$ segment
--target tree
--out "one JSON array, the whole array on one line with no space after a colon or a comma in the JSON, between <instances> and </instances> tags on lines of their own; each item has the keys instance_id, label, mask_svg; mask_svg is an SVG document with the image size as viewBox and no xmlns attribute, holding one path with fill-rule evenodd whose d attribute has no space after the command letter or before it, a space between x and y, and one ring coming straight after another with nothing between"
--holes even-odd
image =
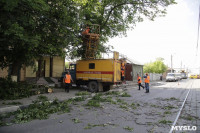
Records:
<instances>
[{"instance_id":1,"label":"tree","mask_svg":"<svg viewBox=\"0 0 200 133\"><path fill-rule=\"evenodd\" d=\"M1 0L0 3L0 50L0 67L3 68L10 66L12 75L17 75L18 70L21 68L22 64L29 65L33 65L35 60L41 59L43 55L47 55L51 56L58 55L63 57L66 55L72 58L84 56L84 49L81 38L81 31L83 31L83 25L90 24L99 24L101 27L101 37L100 44L98 48L98 53L101 51L107 51L110 49L102 45L111 37L115 37L119 35L126 35L126 31L134 27L137 22L142 22L144 17L147 17L152 20L156 17L166 15L166 7L172 4L176 4L174 0Z\"/></svg>"},{"instance_id":2,"label":"tree","mask_svg":"<svg viewBox=\"0 0 200 133\"><path fill-rule=\"evenodd\" d=\"M0 67L3 68L10 66L11 70L11 75L17 75L19 69L21 68L22 64L29 65L33 65L35 60L42 59L43 55L47 55L54 56L54 55L65 56L64 48L68 46L70 40L68 35L71 34L71 28L75 27L73 16L77 16L73 11L75 7L71 5L71 1L63 0L14 0L16 1L8 0L1 0L0 3L0 38L0 52Z\"/></svg>"},{"instance_id":3,"label":"tree","mask_svg":"<svg viewBox=\"0 0 200 133\"><path fill-rule=\"evenodd\" d=\"M143 21L144 17L146 17L153 21L155 17L164 16L166 13L166 7L172 4L176 4L174 0L73 0L78 6L77 10L79 15L77 19L79 23L80 30L82 30L80 25L91 24L99 24L101 27L101 37L99 50L101 51L105 51L110 49L105 49L104 43L108 41L109 38L115 37L121 35L126 35L126 31L132 29L133 29L136 24L137 23ZM81 45L74 47L76 44L71 47L74 48L69 50L73 53L72 57L75 56L79 57L83 54L84 50L82 49Z\"/></svg>"},{"instance_id":4,"label":"tree","mask_svg":"<svg viewBox=\"0 0 200 133\"><path fill-rule=\"evenodd\" d=\"M162 58L157 58L155 62L151 62L144 65L144 72L147 73L162 73L166 71L167 70L167 66L163 63L164 59Z\"/></svg>"}]
</instances>

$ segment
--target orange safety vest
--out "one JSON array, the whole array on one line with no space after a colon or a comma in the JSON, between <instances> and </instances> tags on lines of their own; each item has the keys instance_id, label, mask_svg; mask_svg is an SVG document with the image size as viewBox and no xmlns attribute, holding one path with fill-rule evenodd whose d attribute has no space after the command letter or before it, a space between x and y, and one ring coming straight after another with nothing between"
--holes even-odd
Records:
<instances>
[{"instance_id":1,"label":"orange safety vest","mask_svg":"<svg viewBox=\"0 0 200 133\"><path fill-rule=\"evenodd\" d=\"M125 70L121 70L122 77L123 76L125 76L124 71Z\"/></svg>"},{"instance_id":2,"label":"orange safety vest","mask_svg":"<svg viewBox=\"0 0 200 133\"><path fill-rule=\"evenodd\" d=\"M142 83L142 81L140 75L137 79L138 82L138 83ZM140 78L140 81L138 81L139 80Z\"/></svg>"},{"instance_id":3,"label":"orange safety vest","mask_svg":"<svg viewBox=\"0 0 200 133\"><path fill-rule=\"evenodd\" d=\"M87 29L83 31L82 34L85 35L89 33L90 29Z\"/></svg>"},{"instance_id":4,"label":"orange safety vest","mask_svg":"<svg viewBox=\"0 0 200 133\"><path fill-rule=\"evenodd\" d=\"M145 83L150 83L150 77L148 75L146 79L145 77Z\"/></svg>"},{"instance_id":5,"label":"orange safety vest","mask_svg":"<svg viewBox=\"0 0 200 133\"><path fill-rule=\"evenodd\" d=\"M66 74L65 79L65 83L71 83L71 75Z\"/></svg>"}]
</instances>

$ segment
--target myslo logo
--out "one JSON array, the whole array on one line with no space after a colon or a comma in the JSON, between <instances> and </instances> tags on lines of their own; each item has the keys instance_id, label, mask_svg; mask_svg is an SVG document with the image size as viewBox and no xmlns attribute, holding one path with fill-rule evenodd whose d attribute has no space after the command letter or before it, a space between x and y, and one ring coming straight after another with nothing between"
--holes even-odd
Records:
<instances>
[{"instance_id":1,"label":"myslo logo","mask_svg":"<svg viewBox=\"0 0 200 133\"><path fill-rule=\"evenodd\" d=\"M196 131L197 129L197 127L195 126L172 126L172 130L181 131Z\"/></svg>"}]
</instances>

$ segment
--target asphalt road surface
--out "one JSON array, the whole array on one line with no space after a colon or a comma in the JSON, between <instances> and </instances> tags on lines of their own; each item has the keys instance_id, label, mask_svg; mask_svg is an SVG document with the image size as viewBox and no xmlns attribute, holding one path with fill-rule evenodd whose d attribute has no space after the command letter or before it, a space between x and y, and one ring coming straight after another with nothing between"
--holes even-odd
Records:
<instances>
[{"instance_id":1,"label":"asphalt road surface","mask_svg":"<svg viewBox=\"0 0 200 133\"><path fill-rule=\"evenodd\" d=\"M181 132L193 132L200 133L200 79L184 79L178 82L161 82L150 86L150 93L145 93L144 94L145 90L140 90L136 87L131 86L123 87L118 88L118 90L122 90L121 93L126 92L132 96L130 97L122 97L115 95L109 95L115 103L107 102L102 102L100 107L88 107L84 106L88 101L89 99L71 106L71 110L70 113L60 114L62 115L55 114L51 115L49 119L43 120L34 120L30 122L21 124L15 124L8 126L0 127L0 133L127 133L131 132L138 133L168 133L170 130L172 125L175 120L185 98L189 90L190 90L184 106L179 118L175 126L189 126L191 127L196 126L198 130L194 131L190 131L186 130L173 131L178 133Z\"/></svg>"}]
</instances>

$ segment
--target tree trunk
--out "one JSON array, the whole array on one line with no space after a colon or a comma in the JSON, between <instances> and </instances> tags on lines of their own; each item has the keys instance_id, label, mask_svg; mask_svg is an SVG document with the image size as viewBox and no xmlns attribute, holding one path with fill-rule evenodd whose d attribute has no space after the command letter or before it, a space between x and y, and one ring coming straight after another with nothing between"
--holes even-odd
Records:
<instances>
[{"instance_id":1,"label":"tree trunk","mask_svg":"<svg viewBox=\"0 0 200 133\"><path fill-rule=\"evenodd\" d=\"M20 62L16 61L14 63L13 61L13 65L12 63L10 70L12 70L10 72L10 76L17 76L17 82L21 81L20 80L20 74L21 66L22 66Z\"/></svg>"}]
</instances>

